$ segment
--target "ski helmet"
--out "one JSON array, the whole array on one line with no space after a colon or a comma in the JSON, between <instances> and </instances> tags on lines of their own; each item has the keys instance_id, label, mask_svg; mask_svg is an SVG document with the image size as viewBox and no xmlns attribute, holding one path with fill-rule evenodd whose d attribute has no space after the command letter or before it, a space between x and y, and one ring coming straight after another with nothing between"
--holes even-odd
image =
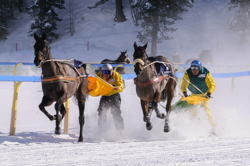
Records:
<instances>
[{"instance_id":1,"label":"ski helmet","mask_svg":"<svg viewBox=\"0 0 250 166\"><path fill-rule=\"evenodd\" d=\"M191 63L191 67L199 67L200 70L202 65L201 62L199 60L193 60Z\"/></svg>"},{"instance_id":2,"label":"ski helmet","mask_svg":"<svg viewBox=\"0 0 250 166\"><path fill-rule=\"evenodd\" d=\"M113 73L113 69L112 65L108 64L104 64L102 67L102 71L104 72L103 75L105 72L106 71L110 71L110 75L114 74ZM108 74L108 73L107 72L107 74Z\"/></svg>"}]
</instances>

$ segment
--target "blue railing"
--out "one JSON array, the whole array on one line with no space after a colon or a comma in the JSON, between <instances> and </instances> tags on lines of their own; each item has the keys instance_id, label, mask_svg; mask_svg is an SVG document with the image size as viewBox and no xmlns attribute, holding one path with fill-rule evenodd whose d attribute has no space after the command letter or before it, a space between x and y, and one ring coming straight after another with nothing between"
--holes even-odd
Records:
<instances>
[{"instance_id":1,"label":"blue railing","mask_svg":"<svg viewBox=\"0 0 250 166\"><path fill-rule=\"evenodd\" d=\"M41 82L41 76L14 76L4 75L0 75L0 81L13 81L30 82ZM212 73L213 78L232 78L237 77L250 76L250 71L245 71L245 72L227 73ZM134 74L120 74L122 75L122 79L125 80L132 79L136 77L136 75ZM184 73L178 73L175 75L179 78L181 78L182 77Z\"/></svg>"},{"instance_id":2,"label":"blue railing","mask_svg":"<svg viewBox=\"0 0 250 166\"><path fill-rule=\"evenodd\" d=\"M0 81L12 81L31 82L41 82L41 76L16 76L4 75L0 75ZM250 76L250 71L246 71L244 72L226 73L212 73L213 78L230 78L246 76ZM0 65L15 65L20 64L30 66L34 66L34 63L20 62L0 62ZM136 74L120 74L122 75L122 79L126 80L128 79L132 79L136 77ZM94 67L99 67L103 65L104 64L98 64L86 63ZM184 73L182 72L180 73L176 73L176 76L179 78L183 77ZM133 67L133 65L131 64L122 64L125 67ZM178 65L178 67L189 67L189 65ZM114 67L121 64L112 64L110 64ZM233 65L236 67L241 67L238 65ZM217 66L215 65L210 65L215 67Z\"/></svg>"},{"instance_id":3,"label":"blue railing","mask_svg":"<svg viewBox=\"0 0 250 166\"><path fill-rule=\"evenodd\" d=\"M16 65L21 63L22 65L35 66L35 64L34 63L20 62L0 62L0 65Z\"/></svg>"}]
</instances>

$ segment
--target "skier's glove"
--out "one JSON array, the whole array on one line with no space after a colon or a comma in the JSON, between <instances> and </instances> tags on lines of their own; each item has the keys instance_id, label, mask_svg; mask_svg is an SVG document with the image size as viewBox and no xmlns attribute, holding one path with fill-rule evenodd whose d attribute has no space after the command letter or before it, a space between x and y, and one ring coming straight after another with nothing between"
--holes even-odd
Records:
<instances>
[{"instance_id":1,"label":"skier's glove","mask_svg":"<svg viewBox=\"0 0 250 166\"><path fill-rule=\"evenodd\" d=\"M115 84L114 86L113 84L114 90L118 90L118 88Z\"/></svg>"},{"instance_id":2,"label":"skier's glove","mask_svg":"<svg viewBox=\"0 0 250 166\"><path fill-rule=\"evenodd\" d=\"M183 94L185 97L189 97L188 96L187 92L183 92Z\"/></svg>"},{"instance_id":3,"label":"skier's glove","mask_svg":"<svg viewBox=\"0 0 250 166\"><path fill-rule=\"evenodd\" d=\"M207 92L206 97L207 98L211 98L211 93Z\"/></svg>"}]
</instances>

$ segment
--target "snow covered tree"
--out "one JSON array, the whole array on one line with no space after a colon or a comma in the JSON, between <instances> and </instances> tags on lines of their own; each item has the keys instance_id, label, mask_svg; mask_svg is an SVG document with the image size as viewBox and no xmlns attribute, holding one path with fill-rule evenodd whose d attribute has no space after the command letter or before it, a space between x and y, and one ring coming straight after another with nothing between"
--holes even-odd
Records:
<instances>
[{"instance_id":1,"label":"snow covered tree","mask_svg":"<svg viewBox=\"0 0 250 166\"><path fill-rule=\"evenodd\" d=\"M22 12L24 7L24 3L25 4L24 0L10 0L10 6L11 12L11 16L14 17L14 9L17 8L18 8L19 12Z\"/></svg>"},{"instance_id":2,"label":"snow covered tree","mask_svg":"<svg viewBox=\"0 0 250 166\"><path fill-rule=\"evenodd\" d=\"M157 52L157 43L161 43L164 40L169 40L173 38L169 36L169 33L171 33L177 30L177 28L171 28L171 24L172 26L177 20L181 20L180 13L187 11L187 7L191 8L194 2L189 0L138 0L136 4L132 4L137 6L137 8L139 8L141 13L140 14L140 19L139 23L142 28L142 32L141 30L136 38L139 38L140 42L145 43L150 42L152 43L151 48L151 56L156 56ZM138 24L138 22L135 23Z\"/></svg>"},{"instance_id":3,"label":"snow covered tree","mask_svg":"<svg viewBox=\"0 0 250 166\"><path fill-rule=\"evenodd\" d=\"M141 11L142 9L140 4L143 4L145 0L128 0L128 1L130 8L132 18L136 26L140 25L139 24L138 21L141 20L142 16L142 12Z\"/></svg>"},{"instance_id":4,"label":"snow covered tree","mask_svg":"<svg viewBox=\"0 0 250 166\"><path fill-rule=\"evenodd\" d=\"M250 30L249 32L250 26L250 1L248 0L231 0L229 4L229 11L233 10L234 9L238 9L235 14L233 19L230 25L230 29L238 33L240 37L240 42L241 44L245 44L248 40L249 34L250 36Z\"/></svg>"},{"instance_id":5,"label":"snow covered tree","mask_svg":"<svg viewBox=\"0 0 250 166\"><path fill-rule=\"evenodd\" d=\"M118 22L123 22L127 20L125 17L123 9L123 5L122 0L116 0L116 14L114 20ZM109 1L110 0L101 0L98 2L96 2L94 6L88 7L89 9L96 8L100 5L101 5Z\"/></svg>"},{"instance_id":6,"label":"snow covered tree","mask_svg":"<svg viewBox=\"0 0 250 166\"><path fill-rule=\"evenodd\" d=\"M9 0L0 0L0 40L3 40L8 39L6 37L8 33L8 24L11 17L10 14L10 4Z\"/></svg>"},{"instance_id":7,"label":"snow covered tree","mask_svg":"<svg viewBox=\"0 0 250 166\"><path fill-rule=\"evenodd\" d=\"M68 0L68 6L67 10L69 13L69 26L68 28L71 35L72 36L74 35L75 31L75 22L74 7L75 1L73 0Z\"/></svg>"},{"instance_id":8,"label":"snow covered tree","mask_svg":"<svg viewBox=\"0 0 250 166\"><path fill-rule=\"evenodd\" d=\"M55 9L65 9L64 5L65 1L63 0L34 0L33 2L32 0L32 5L30 5L27 9L28 15L29 13L33 21L31 25L29 33L32 35L36 32L36 33L41 34L44 32L47 35L48 39L48 40L52 40L52 38L56 38L56 39L60 36L53 31L57 30L57 23L58 21L62 21L63 20L59 18L57 12L56 14Z\"/></svg>"}]
</instances>

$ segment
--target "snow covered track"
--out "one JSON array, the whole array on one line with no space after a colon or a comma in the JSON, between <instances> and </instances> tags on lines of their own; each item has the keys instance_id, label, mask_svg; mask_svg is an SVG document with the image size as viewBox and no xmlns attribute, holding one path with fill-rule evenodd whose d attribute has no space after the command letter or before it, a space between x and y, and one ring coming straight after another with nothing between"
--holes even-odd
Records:
<instances>
[{"instance_id":1,"label":"snow covered track","mask_svg":"<svg viewBox=\"0 0 250 166\"><path fill-rule=\"evenodd\" d=\"M0 165L58 165L62 166L67 165L124 165L130 166L165 165L226 165L238 166L243 165L250 165L250 140L249 119L248 98L239 96L248 92L243 88L249 81L249 77L242 77L236 84L234 96L225 95L219 91L215 92L214 97L210 104L211 113L217 124L216 129L217 137L209 137L210 127L209 123L205 114L200 114L197 119L191 119L188 113L179 114L172 112L170 116L172 129L169 133L165 133L161 130L165 122L152 115L152 122L154 127L151 131L147 131L143 122L141 121L142 117L139 100L135 93L134 85L132 80L128 80L122 96L122 114L125 124L125 132L123 137L116 136L115 129L111 115L108 115L109 125L106 130L101 133L98 129L97 122L97 114L96 110L98 106L99 98L90 97L86 103L86 122L84 128L84 143L77 143L78 133L78 110L76 105L70 99L70 106L71 110L70 119L70 134L54 135L54 123L49 121L38 109L38 105L41 100L42 95L40 83L26 83L21 86L19 96L16 136L9 136L9 124L13 87L9 82L1 82L0 91L0 95L3 105L2 113L0 117ZM228 79L216 79L217 86L224 92L230 88L231 84L225 84ZM47 109L54 114L54 107L52 106Z\"/></svg>"},{"instance_id":2,"label":"snow covered track","mask_svg":"<svg viewBox=\"0 0 250 166\"><path fill-rule=\"evenodd\" d=\"M143 141L121 140L118 142L92 142L78 143L74 142L54 143L39 143L39 142L27 144L20 144L16 142L8 143L3 142L0 146L0 161L1 165L80 165L118 165L135 166L142 165L140 166L155 165L189 165L187 166L195 165L230 165L234 166L241 165L250 165L250 137L246 137L244 138L213 138L197 140L186 140L170 141L160 140Z\"/></svg>"}]
</instances>

